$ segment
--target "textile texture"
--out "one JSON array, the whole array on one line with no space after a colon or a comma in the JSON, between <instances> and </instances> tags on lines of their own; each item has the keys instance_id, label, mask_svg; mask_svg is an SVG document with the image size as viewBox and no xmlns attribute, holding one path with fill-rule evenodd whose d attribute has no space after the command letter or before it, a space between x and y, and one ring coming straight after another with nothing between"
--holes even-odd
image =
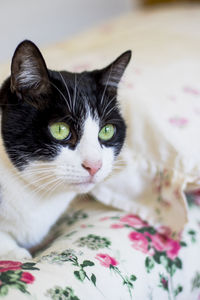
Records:
<instances>
[{"instance_id":1,"label":"textile texture","mask_svg":"<svg viewBox=\"0 0 200 300\"><path fill-rule=\"evenodd\" d=\"M0 261L0 298L8 300L19 299L44 299L63 300L114 299L118 300L147 299L176 299L180 300L199 299L200 295L200 263L199 259L200 235L200 221L199 194L188 196L190 204L189 215L191 219L178 240L174 239L169 228L162 226L156 230L145 221L133 214L128 214L105 206L88 197L81 197L73 202L67 214L63 215L52 231L51 235L55 236L54 240L42 251L35 253L35 258L27 261Z\"/></svg>"}]
</instances>

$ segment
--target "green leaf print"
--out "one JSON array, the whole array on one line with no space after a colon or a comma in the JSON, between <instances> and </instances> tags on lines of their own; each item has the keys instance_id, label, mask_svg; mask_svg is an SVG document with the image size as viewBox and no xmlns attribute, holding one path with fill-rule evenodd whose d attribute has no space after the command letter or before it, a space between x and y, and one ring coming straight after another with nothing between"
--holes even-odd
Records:
<instances>
[{"instance_id":1,"label":"green leaf print","mask_svg":"<svg viewBox=\"0 0 200 300\"><path fill-rule=\"evenodd\" d=\"M160 262L166 269L170 263L169 259L167 258L165 254L161 255L160 256Z\"/></svg>"},{"instance_id":2,"label":"green leaf print","mask_svg":"<svg viewBox=\"0 0 200 300\"><path fill-rule=\"evenodd\" d=\"M74 293L73 289L69 287L63 288L59 286L55 286L55 287L48 290L47 289L46 296L47 296L51 298L53 300L80 300Z\"/></svg>"},{"instance_id":3,"label":"green leaf print","mask_svg":"<svg viewBox=\"0 0 200 300\"><path fill-rule=\"evenodd\" d=\"M74 271L74 274L77 279L83 282L86 276L86 272L83 270L79 270L81 271Z\"/></svg>"},{"instance_id":4,"label":"green leaf print","mask_svg":"<svg viewBox=\"0 0 200 300\"><path fill-rule=\"evenodd\" d=\"M60 253L54 252L52 252L48 255L42 257L41 261L46 261L50 263L53 263L61 265L65 263L65 262L69 262L76 268L74 272L74 276L79 280L83 282L86 279L90 281L92 281L92 283L96 285L96 276L94 280L94 276L90 278L90 277L85 270L85 268L95 266L95 263L89 260L85 260L82 262L79 261L78 253L72 249L66 249Z\"/></svg>"},{"instance_id":5,"label":"green leaf print","mask_svg":"<svg viewBox=\"0 0 200 300\"><path fill-rule=\"evenodd\" d=\"M84 260L82 264L81 263L81 267L94 266L94 263L93 262L88 260Z\"/></svg>"},{"instance_id":6,"label":"green leaf print","mask_svg":"<svg viewBox=\"0 0 200 300\"><path fill-rule=\"evenodd\" d=\"M180 241L180 246L183 247L187 247L187 243L183 241Z\"/></svg>"},{"instance_id":7,"label":"green leaf print","mask_svg":"<svg viewBox=\"0 0 200 300\"><path fill-rule=\"evenodd\" d=\"M92 272L91 279L91 280L96 287L96 277Z\"/></svg>"},{"instance_id":8,"label":"green leaf print","mask_svg":"<svg viewBox=\"0 0 200 300\"><path fill-rule=\"evenodd\" d=\"M6 296L8 293L8 285L3 285L1 286L0 287L0 298L2 296Z\"/></svg>"},{"instance_id":9,"label":"green leaf print","mask_svg":"<svg viewBox=\"0 0 200 300\"><path fill-rule=\"evenodd\" d=\"M65 216L65 223L66 221L67 225L71 225L79 221L80 220L82 220L88 218L88 214L84 213L83 211L79 210L80 211L76 211L70 215Z\"/></svg>"},{"instance_id":10,"label":"green leaf print","mask_svg":"<svg viewBox=\"0 0 200 300\"><path fill-rule=\"evenodd\" d=\"M136 276L132 274L130 277L131 282L132 281L136 281L137 279L137 277Z\"/></svg>"},{"instance_id":11,"label":"green leaf print","mask_svg":"<svg viewBox=\"0 0 200 300\"><path fill-rule=\"evenodd\" d=\"M182 269L182 260L181 262L180 258L176 257L174 260L174 262L177 268Z\"/></svg>"},{"instance_id":12,"label":"green leaf print","mask_svg":"<svg viewBox=\"0 0 200 300\"><path fill-rule=\"evenodd\" d=\"M39 268L34 267L35 263L31 263L27 262L29 263L25 263L20 267L24 270L39 270Z\"/></svg>"},{"instance_id":13,"label":"green leaf print","mask_svg":"<svg viewBox=\"0 0 200 300\"><path fill-rule=\"evenodd\" d=\"M196 272L196 273L193 279L192 280L192 291L195 289L199 289L200 287L200 272Z\"/></svg>"},{"instance_id":14,"label":"green leaf print","mask_svg":"<svg viewBox=\"0 0 200 300\"><path fill-rule=\"evenodd\" d=\"M149 273L150 273L153 268L154 268L155 264L152 258L148 256L147 258L146 256L145 262L145 266L148 274Z\"/></svg>"},{"instance_id":15,"label":"green leaf print","mask_svg":"<svg viewBox=\"0 0 200 300\"><path fill-rule=\"evenodd\" d=\"M22 282L19 282L14 285L18 290L19 290L24 293L28 293L28 291L26 289L26 284Z\"/></svg>"},{"instance_id":16,"label":"green leaf print","mask_svg":"<svg viewBox=\"0 0 200 300\"><path fill-rule=\"evenodd\" d=\"M183 287L179 285L176 289L175 288L174 295L175 297L180 293L183 291Z\"/></svg>"},{"instance_id":17,"label":"green leaf print","mask_svg":"<svg viewBox=\"0 0 200 300\"><path fill-rule=\"evenodd\" d=\"M80 247L85 247L85 246L92 250L96 250L104 248L108 248L111 244L111 243L107 238L98 236L96 235L90 234L85 237L82 237L78 239L75 243Z\"/></svg>"},{"instance_id":18,"label":"green leaf print","mask_svg":"<svg viewBox=\"0 0 200 300\"><path fill-rule=\"evenodd\" d=\"M168 265L166 269L168 273L169 273L171 277L175 274L176 270L176 268L175 264L172 264Z\"/></svg>"},{"instance_id":19,"label":"green leaf print","mask_svg":"<svg viewBox=\"0 0 200 300\"><path fill-rule=\"evenodd\" d=\"M60 253L54 252L52 252L48 255L43 256L40 260L41 261L46 261L50 263L63 264L65 262L69 261L73 263L75 265L77 265L77 259L78 259L76 254L74 250L72 249L66 249Z\"/></svg>"},{"instance_id":20,"label":"green leaf print","mask_svg":"<svg viewBox=\"0 0 200 300\"><path fill-rule=\"evenodd\" d=\"M156 231L153 227L144 227L140 229L137 229L137 232L143 233L147 232L153 235L157 232Z\"/></svg>"},{"instance_id":21,"label":"green leaf print","mask_svg":"<svg viewBox=\"0 0 200 300\"><path fill-rule=\"evenodd\" d=\"M40 269L34 267L35 263L24 263L24 264L20 262L9 260L11 261L0 261L0 297L6 296L9 292L9 288L16 289L22 292L23 293L29 294L28 289L27 291L28 284L32 284L34 282L35 278L31 273L27 272L27 270L38 270Z\"/></svg>"},{"instance_id":22,"label":"green leaf print","mask_svg":"<svg viewBox=\"0 0 200 300\"><path fill-rule=\"evenodd\" d=\"M77 279L83 282L85 279L86 278L94 284L94 282L93 283L92 279L94 280L94 277L89 277L84 269L86 267L91 267L95 265L92 261L86 260L82 261L84 262L80 264L77 258L77 264L75 265L81 269L74 271L74 274ZM95 283L96 285L96 276L95 278Z\"/></svg>"},{"instance_id":23,"label":"green leaf print","mask_svg":"<svg viewBox=\"0 0 200 300\"><path fill-rule=\"evenodd\" d=\"M188 233L189 234L191 238L191 242L194 243L196 242L196 232L193 230L189 230Z\"/></svg>"}]
</instances>

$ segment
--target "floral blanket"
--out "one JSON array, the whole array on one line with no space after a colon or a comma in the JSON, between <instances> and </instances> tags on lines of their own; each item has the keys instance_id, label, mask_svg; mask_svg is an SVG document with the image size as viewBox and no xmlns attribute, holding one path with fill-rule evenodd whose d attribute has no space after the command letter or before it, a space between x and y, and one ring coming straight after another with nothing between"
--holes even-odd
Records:
<instances>
[{"instance_id":1,"label":"floral blanket","mask_svg":"<svg viewBox=\"0 0 200 300\"><path fill-rule=\"evenodd\" d=\"M0 261L0 298L7 300L20 299L49 300L88 300L93 299L97 300L110 299L122 300L141 299L154 300L161 299L200 300L200 261L199 257L200 241L200 222L199 193L187 196L190 209L190 221L178 240L174 239L169 229L165 227L161 227L156 230L145 221L135 215L126 213L104 206L93 199L88 197L81 197L73 202L68 212L63 215L50 234L55 238L44 249L36 252L34 259L27 261Z\"/></svg>"}]
</instances>

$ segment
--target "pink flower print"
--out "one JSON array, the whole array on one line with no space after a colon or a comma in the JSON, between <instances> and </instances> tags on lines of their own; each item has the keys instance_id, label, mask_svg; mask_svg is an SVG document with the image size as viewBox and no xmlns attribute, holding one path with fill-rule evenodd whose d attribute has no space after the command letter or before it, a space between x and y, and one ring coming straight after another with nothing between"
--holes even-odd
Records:
<instances>
[{"instance_id":1,"label":"pink flower print","mask_svg":"<svg viewBox=\"0 0 200 300\"><path fill-rule=\"evenodd\" d=\"M167 290L168 288L168 283L167 278L166 280L163 276L161 279L161 283L163 287L163 288Z\"/></svg>"},{"instance_id":2,"label":"pink flower print","mask_svg":"<svg viewBox=\"0 0 200 300\"><path fill-rule=\"evenodd\" d=\"M32 284L33 283L35 279L33 275L31 273L27 272L23 272L21 276L20 280L28 284Z\"/></svg>"},{"instance_id":3,"label":"pink flower print","mask_svg":"<svg viewBox=\"0 0 200 300\"><path fill-rule=\"evenodd\" d=\"M145 235L150 237L151 238L153 247L158 251L166 251L167 256L172 260L177 257L178 254L181 247L179 242L170 238L165 235L158 233L151 235L149 233L145 233Z\"/></svg>"},{"instance_id":4,"label":"pink flower print","mask_svg":"<svg viewBox=\"0 0 200 300\"><path fill-rule=\"evenodd\" d=\"M11 270L17 270L21 269L22 262L21 264L21 262L13 261L0 261L0 272L5 272Z\"/></svg>"},{"instance_id":5,"label":"pink flower print","mask_svg":"<svg viewBox=\"0 0 200 300\"><path fill-rule=\"evenodd\" d=\"M128 225L136 228L140 228L148 226L148 223L143 221L137 216L133 214L129 214L127 215L126 215L120 218L120 222L122 222Z\"/></svg>"},{"instance_id":6,"label":"pink flower print","mask_svg":"<svg viewBox=\"0 0 200 300\"><path fill-rule=\"evenodd\" d=\"M178 241L171 239L169 242L169 247L167 251L165 252L167 252L167 256L171 259L173 260L174 259L178 256L179 251L181 247L180 248L180 243Z\"/></svg>"},{"instance_id":7,"label":"pink flower print","mask_svg":"<svg viewBox=\"0 0 200 300\"><path fill-rule=\"evenodd\" d=\"M197 190L192 193L194 197L194 201L196 205L200 206L200 190Z\"/></svg>"},{"instance_id":8,"label":"pink flower print","mask_svg":"<svg viewBox=\"0 0 200 300\"><path fill-rule=\"evenodd\" d=\"M82 228L86 228L88 226L84 224L81 224L80 227Z\"/></svg>"},{"instance_id":9,"label":"pink flower print","mask_svg":"<svg viewBox=\"0 0 200 300\"><path fill-rule=\"evenodd\" d=\"M133 231L129 235L129 239L133 242L132 246L133 248L142 252L146 254L148 253L148 243L149 243L146 237L141 233Z\"/></svg>"},{"instance_id":10,"label":"pink flower print","mask_svg":"<svg viewBox=\"0 0 200 300\"><path fill-rule=\"evenodd\" d=\"M104 254L100 253L98 254L97 254L95 258L99 260L101 265L108 268L112 266L113 266L113 267L118 265L118 263L116 259L112 257L107 254Z\"/></svg>"},{"instance_id":11,"label":"pink flower print","mask_svg":"<svg viewBox=\"0 0 200 300\"><path fill-rule=\"evenodd\" d=\"M192 87L190 86L186 86L182 88L184 89L182 90L186 93L187 93L191 94L195 96L199 96L200 94L200 90Z\"/></svg>"},{"instance_id":12,"label":"pink flower print","mask_svg":"<svg viewBox=\"0 0 200 300\"><path fill-rule=\"evenodd\" d=\"M180 117L171 117L169 120L170 123L175 126L181 128L187 125L188 124L188 120L186 118Z\"/></svg>"},{"instance_id":13,"label":"pink flower print","mask_svg":"<svg viewBox=\"0 0 200 300\"><path fill-rule=\"evenodd\" d=\"M124 224L119 223L115 223L111 225L110 228L117 229L125 227L124 226Z\"/></svg>"},{"instance_id":14,"label":"pink flower print","mask_svg":"<svg viewBox=\"0 0 200 300\"><path fill-rule=\"evenodd\" d=\"M110 219L110 217L103 217L99 220L101 221L105 221Z\"/></svg>"},{"instance_id":15,"label":"pink flower print","mask_svg":"<svg viewBox=\"0 0 200 300\"><path fill-rule=\"evenodd\" d=\"M157 230L158 233L162 235L164 235L168 237L170 237L172 234L172 232L170 228L166 226L160 226Z\"/></svg>"},{"instance_id":16,"label":"pink flower print","mask_svg":"<svg viewBox=\"0 0 200 300\"><path fill-rule=\"evenodd\" d=\"M200 206L200 196L195 196L195 204L199 206Z\"/></svg>"}]
</instances>

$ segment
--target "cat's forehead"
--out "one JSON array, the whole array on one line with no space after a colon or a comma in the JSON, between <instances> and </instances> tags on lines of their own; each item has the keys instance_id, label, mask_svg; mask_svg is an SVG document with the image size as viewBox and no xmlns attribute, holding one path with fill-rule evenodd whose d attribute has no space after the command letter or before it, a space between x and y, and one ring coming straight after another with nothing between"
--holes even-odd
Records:
<instances>
[{"instance_id":1,"label":"cat's forehead","mask_svg":"<svg viewBox=\"0 0 200 300\"><path fill-rule=\"evenodd\" d=\"M110 99L105 91L105 87L102 87L96 82L95 77L93 72L73 73L68 72L64 71L58 72L50 72L50 77L54 90L54 95L53 100L51 104L56 106L62 109L69 114L77 122L81 122L88 117L89 114L96 120L100 119L101 121L105 116L106 109L117 104L113 101L109 103ZM115 95L112 100L116 100Z\"/></svg>"},{"instance_id":2,"label":"cat's forehead","mask_svg":"<svg viewBox=\"0 0 200 300\"><path fill-rule=\"evenodd\" d=\"M67 93L68 95L68 92L81 94L82 96L91 95L96 92L97 89L99 89L99 85L97 83L95 79L94 72L84 71L86 72L78 73L74 73L66 71L50 71L50 77L54 82L54 80L62 86L66 94Z\"/></svg>"}]
</instances>

